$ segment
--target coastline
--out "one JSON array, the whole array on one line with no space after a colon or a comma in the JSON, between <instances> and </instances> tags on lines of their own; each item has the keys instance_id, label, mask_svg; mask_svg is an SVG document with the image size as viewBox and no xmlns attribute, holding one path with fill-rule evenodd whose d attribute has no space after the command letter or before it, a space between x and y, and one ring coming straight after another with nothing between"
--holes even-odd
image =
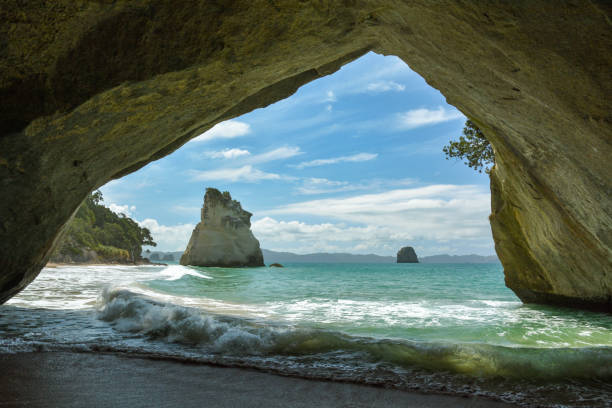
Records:
<instances>
[{"instance_id":1,"label":"coastline","mask_svg":"<svg viewBox=\"0 0 612 408\"><path fill-rule=\"evenodd\" d=\"M0 364L3 368L0 373L0 407L94 406L99 407L274 407L351 407L488 408L508 408L516 405L491 400L484 397L467 397L437 394L427 394L342 382L324 381L282 376L250 369L224 367L104 353L48 352L31 352L14 354L0 354Z\"/></svg>"},{"instance_id":2,"label":"coastline","mask_svg":"<svg viewBox=\"0 0 612 408\"><path fill-rule=\"evenodd\" d=\"M96 262L88 263L90 262L76 263L65 263L53 262L49 262L43 267L48 268L54 268L66 266L118 266L116 265L123 266L169 266L163 263L147 262L123 263L104 263Z\"/></svg>"}]
</instances>

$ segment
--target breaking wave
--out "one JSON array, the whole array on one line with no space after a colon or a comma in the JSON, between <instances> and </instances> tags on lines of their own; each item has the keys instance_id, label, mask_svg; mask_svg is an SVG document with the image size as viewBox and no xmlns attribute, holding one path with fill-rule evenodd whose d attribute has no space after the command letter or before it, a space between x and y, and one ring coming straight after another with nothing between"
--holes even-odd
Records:
<instances>
[{"instance_id":1,"label":"breaking wave","mask_svg":"<svg viewBox=\"0 0 612 408\"><path fill-rule=\"evenodd\" d=\"M350 336L337 332L292 326L268 324L261 325L252 320L206 314L202 310L164 303L121 289L107 289L101 295L98 314L100 319L111 324L115 330L143 335L153 340L196 346L205 354L239 357L310 356L326 354L344 355L347 361L357 359L361 362L391 365L408 369L412 368L428 370L434 372L448 372L477 377L540 380L583 379L612 380L612 347L548 348L507 347L487 344L469 343L461 344L418 342Z\"/></svg>"},{"instance_id":2,"label":"breaking wave","mask_svg":"<svg viewBox=\"0 0 612 408\"><path fill-rule=\"evenodd\" d=\"M400 389L471 396L480 395L529 407L612 407L612 322L609 315L521 305L500 283L493 266L421 266L407 270L396 265L306 266L249 270L214 268L191 268L178 265L125 267L61 267L45 270L32 286L4 306L0 315L0 353L55 351L120 353L149 358L253 368L284 375L360 383Z\"/></svg>"}]
</instances>

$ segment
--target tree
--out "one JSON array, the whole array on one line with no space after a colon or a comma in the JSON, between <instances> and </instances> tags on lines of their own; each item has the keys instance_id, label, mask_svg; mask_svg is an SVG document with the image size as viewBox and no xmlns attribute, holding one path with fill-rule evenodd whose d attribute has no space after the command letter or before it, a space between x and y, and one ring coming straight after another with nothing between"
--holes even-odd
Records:
<instances>
[{"instance_id":1,"label":"tree","mask_svg":"<svg viewBox=\"0 0 612 408\"><path fill-rule=\"evenodd\" d=\"M129 261L134 262L140 259L143 245L156 246L149 229L143 228L136 222L124 214L116 214L102 204L103 200L102 193L97 191L89 195L78 210L74 218L68 226L66 233L53 255L59 260L63 256L74 258L80 255L85 256L87 250L94 250L102 260L111 262L120 261Z\"/></svg>"},{"instance_id":2,"label":"tree","mask_svg":"<svg viewBox=\"0 0 612 408\"><path fill-rule=\"evenodd\" d=\"M145 227L144 227L140 229L141 235L141 244L144 245L153 246L157 246L157 245L153 240L153 238L149 229Z\"/></svg>"},{"instance_id":3,"label":"tree","mask_svg":"<svg viewBox=\"0 0 612 408\"><path fill-rule=\"evenodd\" d=\"M86 200L88 204L93 205L101 205L101 202L103 202L103 196L101 191L97 190L98 191L93 192L88 196Z\"/></svg>"},{"instance_id":4,"label":"tree","mask_svg":"<svg viewBox=\"0 0 612 408\"><path fill-rule=\"evenodd\" d=\"M458 141L451 140L448 145L442 147L448 161L450 158L465 159L465 164L481 173L483 169L488 174L491 168L495 164L493 150L489 142L481 131L469 118L464 125L463 134Z\"/></svg>"}]
</instances>

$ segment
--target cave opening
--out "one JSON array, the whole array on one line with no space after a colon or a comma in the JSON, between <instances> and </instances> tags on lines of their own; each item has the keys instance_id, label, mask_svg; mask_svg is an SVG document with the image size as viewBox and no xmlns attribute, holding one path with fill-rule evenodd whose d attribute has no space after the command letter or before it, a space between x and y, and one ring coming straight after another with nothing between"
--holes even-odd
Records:
<instances>
[{"instance_id":1,"label":"cave opening","mask_svg":"<svg viewBox=\"0 0 612 408\"><path fill-rule=\"evenodd\" d=\"M506 282L523 301L610 310L610 264L609 133L608 82L609 48L607 8L598 2L587 6L538 4L459 5L449 1L433 6L413 3L386 5L351 4L344 7L304 3L280 6L272 2L232 7L192 5L180 13L169 3L66 5L56 9L37 3L7 6L6 69L2 71L2 128L0 168L3 180L0 268L6 271L0 279L0 301L4 302L29 284L45 264L64 225L90 191L166 155L215 124L285 98L302 85L331 73L370 50L399 56L480 127L496 149L496 165L491 178L492 203L491 222L497 253L504 264Z\"/></svg>"},{"instance_id":2,"label":"cave opening","mask_svg":"<svg viewBox=\"0 0 612 408\"><path fill-rule=\"evenodd\" d=\"M460 136L466 118L399 58L371 52L344 66L337 72L302 86L294 95L271 105L221 123L189 142L177 151L101 188L106 203L115 211L131 215L151 230L159 246L150 251L178 252L184 249L192 229L198 221L205 187L229 191L252 214L253 231L264 249L301 254L331 252L393 256L403 246L412 245L421 257L444 254L493 256L494 250L488 220L490 199L488 175L473 171L459 161L445 159L442 147Z\"/></svg>"}]
</instances>

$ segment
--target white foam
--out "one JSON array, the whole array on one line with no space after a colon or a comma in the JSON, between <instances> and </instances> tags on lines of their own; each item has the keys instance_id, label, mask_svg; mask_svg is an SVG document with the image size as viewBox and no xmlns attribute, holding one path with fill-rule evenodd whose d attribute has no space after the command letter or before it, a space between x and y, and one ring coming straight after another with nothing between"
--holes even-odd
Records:
<instances>
[{"instance_id":1,"label":"white foam","mask_svg":"<svg viewBox=\"0 0 612 408\"><path fill-rule=\"evenodd\" d=\"M213 278L201 272L189 267L180 265L168 265L162 272L162 276L165 277L165 280L170 281L178 280L184 276L192 276L200 278L209 279L213 279Z\"/></svg>"},{"instance_id":2,"label":"white foam","mask_svg":"<svg viewBox=\"0 0 612 408\"><path fill-rule=\"evenodd\" d=\"M214 316L205 314L200 309L188 308L168 303L162 303L125 290L115 289L106 289L101 296L99 311L99 318L110 323L114 329L123 332L137 333L171 342L191 344L198 344L204 347L210 352L221 352L240 355L245 354L258 354L272 343L268 338L274 335L275 330L271 328L260 329L247 321L236 319L230 319L220 320Z\"/></svg>"}]
</instances>

